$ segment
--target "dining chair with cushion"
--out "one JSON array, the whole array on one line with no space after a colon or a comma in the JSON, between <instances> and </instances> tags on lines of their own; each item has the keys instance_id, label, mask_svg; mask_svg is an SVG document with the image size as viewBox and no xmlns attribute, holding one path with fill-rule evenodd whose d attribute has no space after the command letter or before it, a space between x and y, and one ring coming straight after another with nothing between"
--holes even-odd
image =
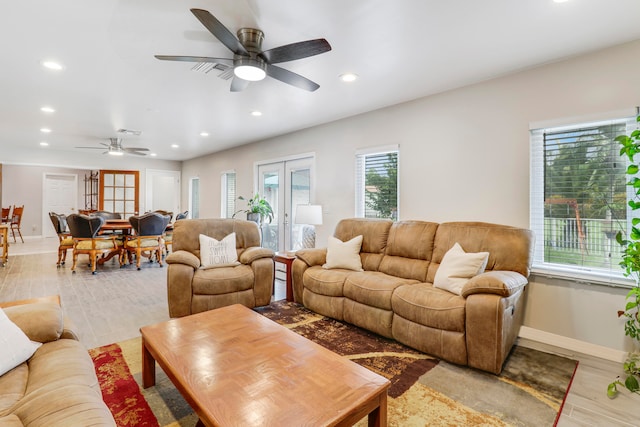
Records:
<instances>
[{"instance_id":1,"label":"dining chair with cushion","mask_svg":"<svg viewBox=\"0 0 640 427\"><path fill-rule=\"evenodd\" d=\"M174 225L170 224L167 229L164 236L165 244L165 253L171 252L170 251L172 246L173 240L173 226ZM187 211L176 214L175 221L186 219L188 216L188 209Z\"/></svg>"},{"instance_id":2,"label":"dining chair with cushion","mask_svg":"<svg viewBox=\"0 0 640 427\"><path fill-rule=\"evenodd\" d=\"M22 243L25 243L21 234L21 223L24 207L24 205L20 206L13 205L13 212L11 216L11 220L10 224L13 237L16 243L16 239L15 232L17 231L21 239Z\"/></svg>"},{"instance_id":3,"label":"dining chair with cushion","mask_svg":"<svg viewBox=\"0 0 640 427\"><path fill-rule=\"evenodd\" d=\"M161 214L156 212L150 212L139 216L130 216L129 221L134 231L134 235L126 237L124 249L129 255L135 253L137 270L141 270L141 260L142 256L148 256L152 263L154 253L161 268L163 266L162 257L164 249L164 244L163 235L170 220L170 216ZM123 251L121 264L124 264L124 257L125 253ZM132 263L132 257L129 256L129 262Z\"/></svg>"},{"instance_id":4,"label":"dining chair with cushion","mask_svg":"<svg viewBox=\"0 0 640 427\"><path fill-rule=\"evenodd\" d=\"M58 257L56 266L60 269L60 266L65 264L67 252L69 249L73 249L73 240L67 226L66 215L49 212L49 216L57 235L59 239Z\"/></svg>"},{"instance_id":5,"label":"dining chair with cushion","mask_svg":"<svg viewBox=\"0 0 640 427\"><path fill-rule=\"evenodd\" d=\"M71 270L75 273L78 255L83 254L89 255L90 263L92 274L96 274L96 267L99 255L106 255L101 262L102 263L116 255L121 262L122 246L119 245L115 235L99 235L100 229L105 222L104 218L97 216L90 216L79 214L70 214L66 219L74 243L73 248L73 264Z\"/></svg>"}]
</instances>

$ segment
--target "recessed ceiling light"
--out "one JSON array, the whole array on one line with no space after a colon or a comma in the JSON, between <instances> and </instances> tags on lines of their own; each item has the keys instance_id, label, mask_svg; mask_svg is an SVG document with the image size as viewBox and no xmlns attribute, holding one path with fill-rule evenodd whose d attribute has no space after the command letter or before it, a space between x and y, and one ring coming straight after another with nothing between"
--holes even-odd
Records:
<instances>
[{"instance_id":1,"label":"recessed ceiling light","mask_svg":"<svg viewBox=\"0 0 640 427\"><path fill-rule=\"evenodd\" d=\"M45 141L43 141L39 143L39 145L44 147L45 146L49 146L49 143Z\"/></svg>"},{"instance_id":2,"label":"recessed ceiling light","mask_svg":"<svg viewBox=\"0 0 640 427\"><path fill-rule=\"evenodd\" d=\"M47 113L54 113L56 110L51 107L45 106L44 106L40 108L41 111Z\"/></svg>"},{"instance_id":3,"label":"recessed ceiling light","mask_svg":"<svg viewBox=\"0 0 640 427\"><path fill-rule=\"evenodd\" d=\"M179 148L179 145L175 144L173 144L172 143L171 148Z\"/></svg>"},{"instance_id":4,"label":"recessed ceiling light","mask_svg":"<svg viewBox=\"0 0 640 427\"><path fill-rule=\"evenodd\" d=\"M263 116L261 115L264 114L260 111L255 110L251 112L251 115L255 117Z\"/></svg>"},{"instance_id":5,"label":"recessed ceiling light","mask_svg":"<svg viewBox=\"0 0 640 427\"><path fill-rule=\"evenodd\" d=\"M201 131L200 136L205 137L209 136L209 133L205 132L202 132Z\"/></svg>"},{"instance_id":6,"label":"recessed ceiling light","mask_svg":"<svg viewBox=\"0 0 640 427\"><path fill-rule=\"evenodd\" d=\"M52 70L56 70L58 71L63 69L64 68L63 65L57 62L53 61L43 61L42 64L44 67Z\"/></svg>"},{"instance_id":7,"label":"recessed ceiling light","mask_svg":"<svg viewBox=\"0 0 640 427\"><path fill-rule=\"evenodd\" d=\"M342 74L338 77L344 82L353 82L357 80L358 79L358 75L353 73L345 73L343 74Z\"/></svg>"},{"instance_id":8,"label":"recessed ceiling light","mask_svg":"<svg viewBox=\"0 0 640 427\"><path fill-rule=\"evenodd\" d=\"M552 0L556 3L563 3L569 1L567 0Z\"/></svg>"},{"instance_id":9,"label":"recessed ceiling light","mask_svg":"<svg viewBox=\"0 0 640 427\"><path fill-rule=\"evenodd\" d=\"M150 153L150 156L153 157L154 157L158 155L155 153Z\"/></svg>"},{"instance_id":10,"label":"recessed ceiling light","mask_svg":"<svg viewBox=\"0 0 640 427\"><path fill-rule=\"evenodd\" d=\"M50 133L51 131L51 129L46 128L42 128L39 130L43 133Z\"/></svg>"}]
</instances>

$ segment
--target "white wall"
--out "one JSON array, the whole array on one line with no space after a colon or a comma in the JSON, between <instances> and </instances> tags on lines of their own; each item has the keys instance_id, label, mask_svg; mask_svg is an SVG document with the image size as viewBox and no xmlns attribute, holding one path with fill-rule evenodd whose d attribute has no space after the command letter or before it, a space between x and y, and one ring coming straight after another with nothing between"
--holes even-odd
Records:
<instances>
[{"instance_id":1,"label":"white wall","mask_svg":"<svg viewBox=\"0 0 640 427\"><path fill-rule=\"evenodd\" d=\"M255 161L309 152L316 152L317 174L316 203L322 204L326 211L324 226L318 226L318 242L325 242L339 219L354 216L354 156L357 148L400 144L400 218L436 221L475 220L529 227L529 123L553 119L586 116L634 107L640 103L640 72L632 64L640 55L640 41L594 53L379 110L183 163L183 206L188 192L186 185L190 177L199 176L202 188L201 217L218 217L220 210L220 171L236 169L239 194L251 194ZM616 317L616 311L624 305L624 290L532 276L526 306L525 325L543 331L619 350L628 350L629 343L623 334L622 322Z\"/></svg>"}]
</instances>

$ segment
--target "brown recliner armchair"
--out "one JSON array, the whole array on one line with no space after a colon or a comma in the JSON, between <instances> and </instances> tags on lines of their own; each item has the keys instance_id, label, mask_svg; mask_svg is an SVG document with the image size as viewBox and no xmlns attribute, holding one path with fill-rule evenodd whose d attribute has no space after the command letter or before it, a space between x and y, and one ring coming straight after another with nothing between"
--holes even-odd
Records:
<instances>
[{"instance_id":1,"label":"brown recliner armchair","mask_svg":"<svg viewBox=\"0 0 640 427\"><path fill-rule=\"evenodd\" d=\"M175 222L173 234L173 252L165 259L168 266L167 278L169 315L173 317L180 317L238 303L250 308L268 305L271 299L274 276L274 252L270 249L260 247L261 238L258 226L255 222L232 219L185 219ZM202 234L220 241L232 232L236 232L236 248L239 264L235 266L201 269L199 235Z\"/></svg>"}]
</instances>

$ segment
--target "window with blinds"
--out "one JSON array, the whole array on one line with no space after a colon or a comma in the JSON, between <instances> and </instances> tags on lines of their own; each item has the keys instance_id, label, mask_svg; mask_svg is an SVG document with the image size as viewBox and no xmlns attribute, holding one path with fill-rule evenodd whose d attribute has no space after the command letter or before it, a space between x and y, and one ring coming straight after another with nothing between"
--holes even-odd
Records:
<instances>
[{"instance_id":1,"label":"window with blinds","mask_svg":"<svg viewBox=\"0 0 640 427\"><path fill-rule=\"evenodd\" d=\"M221 193L221 214L222 218L232 218L236 210L236 176L235 172L226 172L222 174L221 186L222 184Z\"/></svg>"},{"instance_id":2,"label":"window with blinds","mask_svg":"<svg viewBox=\"0 0 640 427\"><path fill-rule=\"evenodd\" d=\"M397 146L385 147L369 151L363 151L356 153L356 217L371 218L388 218L394 220L398 220L398 159L399 151Z\"/></svg>"},{"instance_id":3,"label":"window with blinds","mask_svg":"<svg viewBox=\"0 0 640 427\"><path fill-rule=\"evenodd\" d=\"M627 233L631 216L627 202L630 196L626 176L627 161L620 153L620 145L615 139L617 135L625 134L636 125L632 118L609 121L535 130L531 130L531 227L537 235L533 268L570 274L599 276L607 281L611 278L623 279L622 270L619 265L623 248L617 243L615 237L618 232Z\"/></svg>"}]
</instances>

